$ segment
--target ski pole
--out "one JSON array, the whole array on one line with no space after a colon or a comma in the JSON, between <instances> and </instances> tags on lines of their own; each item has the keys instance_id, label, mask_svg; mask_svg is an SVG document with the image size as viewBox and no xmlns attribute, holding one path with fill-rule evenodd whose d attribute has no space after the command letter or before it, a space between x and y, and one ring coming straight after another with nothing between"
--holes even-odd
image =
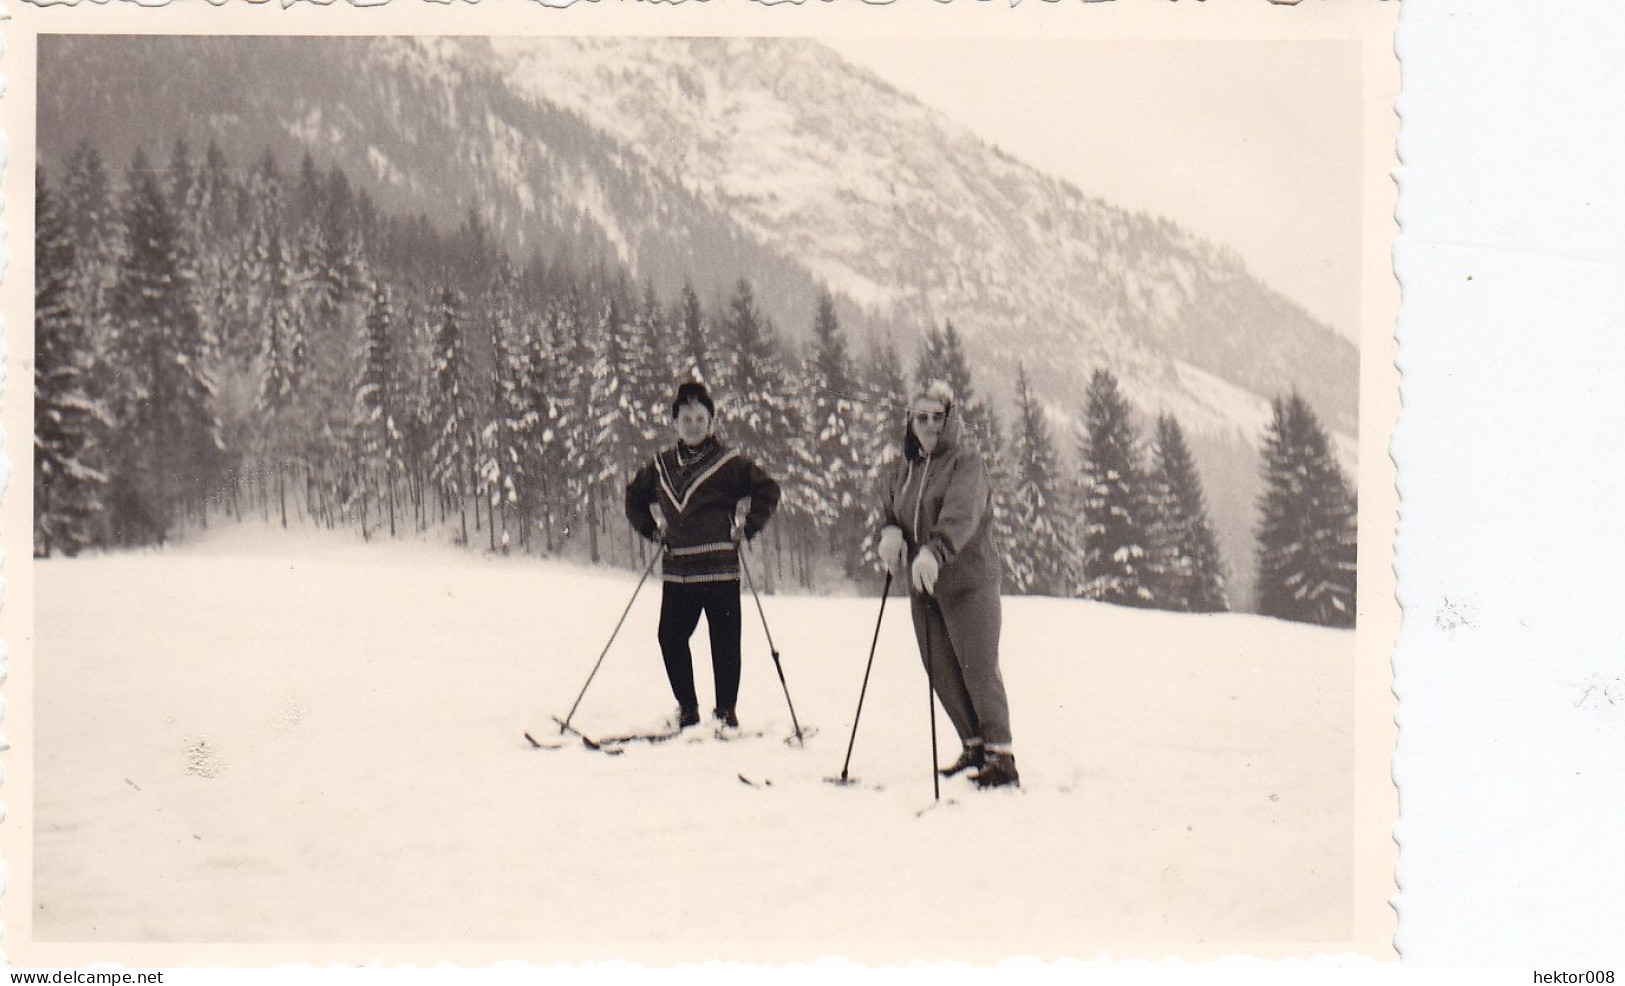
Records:
<instances>
[{"instance_id":1,"label":"ski pole","mask_svg":"<svg viewBox=\"0 0 1625 986\"><path fill-rule=\"evenodd\" d=\"M883 617L893 578L892 574L889 570L886 574L879 616L869 654L853 724L848 748L840 777L842 784L848 780L848 771L855 741L856 733L876 650Z\"/></svg>"},{"instance_id":2,"label":"ski pole","mask_svg":"<svg viewBox=\"0 0 1625 986\"><path fill-rule=\"evenodd\" d=\"M928 688L928 702L930 718L931 748L931 764L933 783L934 801L940 801L940 779L938 771L938 750L935 696L933 678L934 674L933 649L931 645L932 636L928 628L926 636L926 661ZM926 594L925 603L927 607L935 610L936 604L930 596Z\"/></svg>"},{"instance_id":3,"label":"ski pole","mask_svg":"<svg viewBox=\"0 0 1625 986\"><path fill-rule=\"evenodd\" d=\"M746 582L750 588L755 601L769 646L771 655L791 714L798 745L804 747L804 740L786 682L779 653L773 642L759 595L754 584L742 545L737 545L736 550Z\"/></svg>"},{"instance_id":4,"label":"ski pole","mask_svg":"<svg viewBox=\"0 0 1625 986\"><path fill-rule=\"evenodd\" d=\"M596 675L621 628L634 602L656 563L663 553L658 546L644 570L628 602L586 681L583 685L568 714L560 723L560 731L561 735L570 729L570 723L593 679Z\"/></svg>"}]
</instances>

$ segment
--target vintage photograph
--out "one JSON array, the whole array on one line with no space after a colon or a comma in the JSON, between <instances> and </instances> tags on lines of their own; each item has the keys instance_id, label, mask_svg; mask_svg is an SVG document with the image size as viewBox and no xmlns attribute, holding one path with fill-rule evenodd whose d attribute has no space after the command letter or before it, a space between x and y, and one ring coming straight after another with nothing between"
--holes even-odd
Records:
<instances>
[{"instance_id":1,"label":"vintage photograph","mask_svg":"<svg viewBox=\"0 0 1625 986\"><path fill-rule=\"evenodd\" d=\"M478 32L239 30L94 30L82 16L38 14L6 54L35 78L8 88L11 349L30 358L32 478L15 455L8 516L31 520L31 543L8 554L9 610L8 735L29 769L9 772L10 927L50 954L190 956L193 946L337 946L481 946L474 956L670 961L1357 954L1392 959L1391 700L1393 474L1385 443L1399 397L1392 365L1392 13L1375 4L1354 14L1303 10L1203 37L1186 17L1162 34L1011 15L1006 32L868 30L854 18L662 20L623 13Z\"/></svg>"}]
</instances>

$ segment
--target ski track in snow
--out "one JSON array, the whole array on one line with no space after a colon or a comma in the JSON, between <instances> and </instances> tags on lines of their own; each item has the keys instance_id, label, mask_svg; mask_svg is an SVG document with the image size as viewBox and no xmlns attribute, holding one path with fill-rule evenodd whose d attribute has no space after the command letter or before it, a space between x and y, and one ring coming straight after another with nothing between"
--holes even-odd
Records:
<instances>
[{"instance_id":1,"label":"ski track in snow","mask_svg":"<svg viewBox=\"0 0 1625 986\"><path fill-rule=\"evenodd\" d=\"M1079 955L1090 941L1338 940L1351 933L1353 635L1236 615L1193 618L1072 601L1005 598L1003 659L1024 790L979 792L963 777L942 781L943 803L932 807L925 683L902 599L890 602L851 767L857 787L824 783L841 770L878 600L777 596L763 598L800 720L818 731L801 750L783 744L791 724L753 606L746 608L742 725L764 737L632 745L618 758L582 749L531 750L522 732L550 742L635 583L635 574L532 559L482 557L447 548L235 530L168 551L38 562L36 933L41 940L553 942L603 950L666 942L689 958L741 956L768 944L801 956L953 956L993 942L1002 954ZM654 640L659 585L648 585L574 719L589 736L633 732L657 724L672 708ZM711 675L704 630L695 635L696 679L709 709ZM939 713L940 761L951 761L959 746Z\"/></svg>"}]
</instances>

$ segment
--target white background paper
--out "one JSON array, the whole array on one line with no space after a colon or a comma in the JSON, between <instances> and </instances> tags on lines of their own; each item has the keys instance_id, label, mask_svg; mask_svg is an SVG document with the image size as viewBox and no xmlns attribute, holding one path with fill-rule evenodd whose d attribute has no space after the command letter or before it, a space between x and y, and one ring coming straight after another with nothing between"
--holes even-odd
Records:
<instances>
[{"instance_id":1,"label":"white background paper","mask_svg":"<svg viewBox=\"0 0 1625 986\"><path fill-rule=\"evenodd\" d=\"M1572 970L1625 967L1625 492L1625 60L1625 7L1607 0L1557 4L1532 0L1411 0L1403 10L1398 40L1403 69L1399 267L1404 297L1399 336L1405 407L1394 443L1403 499L1397 569L1405 620L1395 662L1401 733L1396 773L1401 788L1400 949L1408 962Z\"/></svg>"}]
</instances>

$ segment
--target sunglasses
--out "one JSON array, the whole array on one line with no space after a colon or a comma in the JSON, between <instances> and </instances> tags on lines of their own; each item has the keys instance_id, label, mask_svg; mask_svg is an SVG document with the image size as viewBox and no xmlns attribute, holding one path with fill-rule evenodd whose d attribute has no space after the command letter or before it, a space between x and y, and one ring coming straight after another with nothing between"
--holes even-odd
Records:
<instances>
[{"instance_id":1,"label":"sunglasses","mask_svg":"<svg viewBox=\"0 0 1625 986\"><path fill-rule=\"evenodd\" d=\"M947 412L937 411L919 411L911 413L912 421L917 424L924 424L944 421Z\"/></svg>"}]
</instances>

